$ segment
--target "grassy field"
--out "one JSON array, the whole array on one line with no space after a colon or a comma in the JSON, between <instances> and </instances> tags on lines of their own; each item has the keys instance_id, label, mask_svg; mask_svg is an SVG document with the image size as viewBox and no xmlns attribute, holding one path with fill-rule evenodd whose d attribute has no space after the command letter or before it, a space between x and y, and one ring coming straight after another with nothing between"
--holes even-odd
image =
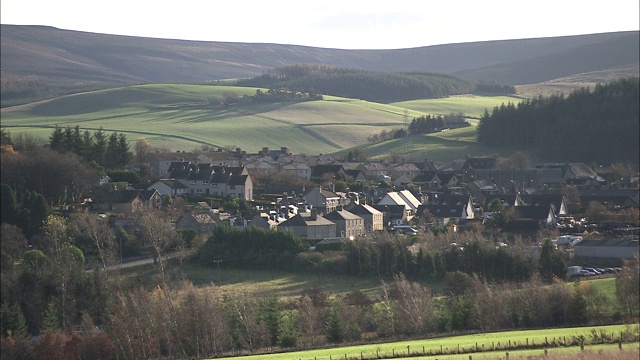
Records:
<instances>
[{"instance_id":1,"label":"grassy field","mask_svg":"<svg viewBox=\"0 0 640 360\"><path fill-rule=\"evenodd\" d=\"M584 336L586 345L591 343L591 332L595 329L598 333L603 332L619 338L621 332L631 332L638 335L638 324L632 325L617 325L590 327L566 328L514 331L498 332L415 340L387 343L359 345L333 348L248 356L227 359L262 360L290 360L294 359L305 360L314 360L374 358L382 357L417 358L424 354L442 353L447 354L466 352L465 357L469 359L469 354L473 353L474 357L494 354L499 356L507 351L516 351L518 346L532 345L536 344L541 345L546 343L559 345L574 342L574 350L579 351L579 346L575 346L579 337ZM523 356L543 353L543 350L532 350L521 350ZM627 345L627 349L637 349L637 344ZM481 353L483 348L488 353Z\"/></svg>"},{"instance_id":2,"label":"grassy field","mask_svg":"<svg viewBox=\"0 0 640 360\"><path fill-rule=\"evenodd\" d=\"M405 108L424 113L439 115L454 114L462 113L466 117L474 118L478 119L483 113L486 108L490 113L494 107L511 102L512 103L518 103L522 99L509 96L488 96L466 95L452 96L447 98L437 99L416 100L399 102L389 104L401 108Z\"/></svg>"},{"instance_id":3,"label":"grassy field","mask_svg":"<svg viewBox=\"0 0 640 360\"><path fill-rule=\"evenodd\" d=\"M93 131L101 127L108 132L117 131L126 134L131 141L144 136L153 146L175 150L191 150L204 144L221 147L237 146L249 152L255 152L264 147L277 148L288 145L295 153L315 154L336 152L366 143L368 137L383 130L397 129L410 120L426 113L461 113L476 118L483 110L515 99L506 97L459 96L445 99L421 100L391 104L382 104L330 96L321 101L268 103L246 103L223 106L211 106L223 97L238 97L255 94L255 88L198 85L156 84L102 90L66 96L51 100L2 110L2 126L13 134L28 133L46 141L54 126L75 126ZM492 152L475 144L475 132L470 128L457 130L429 137L416 137L409 146L418 158L428 153L431 159L444 161L471 153L484 154ZM388 153L401 144L390 142L371 148L371 154Z\"/></svg>"}]
</instances>

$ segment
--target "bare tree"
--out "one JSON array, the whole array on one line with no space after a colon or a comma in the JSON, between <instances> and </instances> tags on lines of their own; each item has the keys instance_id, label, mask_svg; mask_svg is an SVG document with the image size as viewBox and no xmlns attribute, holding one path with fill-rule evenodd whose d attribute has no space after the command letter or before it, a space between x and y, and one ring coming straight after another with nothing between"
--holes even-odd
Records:
<instances>
[{"instance_id":1,"label":"bare tree","mask_svg":"<svg viewBox=\"0 0 640 360\"><path fill-rule=\"evenodd\" d=\"M314 340L319 331L322 327L321 313L321 309L315 305L312 299L307 296L302 296L298 301L297 305L298 313L300 321L300 325L304 333L306 333L310 340L312 346L314 346Z\"/></svg>"},{"instance_id":2,"label":"bare tree","mask_svg":"<svg viewBox=\"0 0 640 360\"><path fill-rule=\"evenodd\" d=\"M75 222L81 232L85 235L90 238L95 246L104 269L108 261L113 260L115 257L116 244L115 243L115 237L109 229L106 219L102 219L95 214L85 213L75 215Z\"/></svg>"},{"instance_id":3,"label":"bare tree","mask_svg":"<svg viewBox=\"0 0 640 360\"><path fill-rule=\"evenodd\" d=\"M430 320L434 318L434 306L431 292L429 288L420 284L409 282L402 273L394 276L394 283L399 295L399 303L400 315L403 321L407 326L407 332L411 334L423 334L428 332L433 326Z\"/></svg>"}]
</instances>

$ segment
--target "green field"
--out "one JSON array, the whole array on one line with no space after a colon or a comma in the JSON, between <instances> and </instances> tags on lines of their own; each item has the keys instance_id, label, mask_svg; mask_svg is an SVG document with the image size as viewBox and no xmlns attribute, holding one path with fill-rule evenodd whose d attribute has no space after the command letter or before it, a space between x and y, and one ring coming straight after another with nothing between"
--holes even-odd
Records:
<instances>
[{"instance_id":1,"label":"green field","mask_svg":"<svg viewBox=\"0 0 640 360\"><path fill-rule=\"evenodd\" d=\"M470 352L480 357L485 354L481 353L483 348L489 356L494 349L496 354L517 350L515 347L536 344L541 345L546 343L559 345L565 343L569 344L583 335L586 345L591 343L591 330L596 329L598 333L604 332L618 338L621 332L626 332L630 331L637 336L638 332L638 324L632 325L618 325L587 327L546 329L487 333L415 340L398 342L349 346L342 347L260 355L244 356L230 359L259 360L288 360L292 359L309 360L350 359L388 357L406 357L417 358L423 354L467 352L466 356L467 360ZM535 350L537 354L543 350Z\"/></svg>"},{"instance_id":2,"label":"green field","mask_svg":"<svg viewBox=\"0 0 640 360\"><path fill-rule=\"evenodd\" d=\"M153 146L173 150L191 150L203 144L221 147L237 146L249 152L255 152L264 147L277 148L288 145L295 153L315 154L336 152L356 146L365 145L368 137L381 131L400 128L407 122L426 113L462 113L470 117L477 117L483 110L514 99L507 97L460 96L442 99L420 100L390 104L381 104L358 100L327 96L322 101L266 103L243 103L224 106L214 106L218 99L230 96L237 97L255 94L255 88L197 85L155 84L94 91L16 107L2 109L2 126L13 134L28 133L46 141L54 126L65 127L69 126L94 131L101 127L108 132L117 131L126 134L131 141L144 136ZM475 144L475 132L470 127L428 137L414 137L408 146L415 157L422 157L425 152L429 153L429 158L447 160L467 153L484 154L492 152ZM378 145L365 153L388 153L400 145L397 141Z\"/></svg>"}]
</instances>

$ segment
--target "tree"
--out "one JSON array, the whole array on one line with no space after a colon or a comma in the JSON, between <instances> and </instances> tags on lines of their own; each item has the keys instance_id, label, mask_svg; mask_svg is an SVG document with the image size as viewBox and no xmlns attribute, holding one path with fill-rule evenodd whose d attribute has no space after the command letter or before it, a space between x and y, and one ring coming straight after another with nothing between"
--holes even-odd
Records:
<instances>
[{"instance_id":1,"label":"tree","mask_svg":"<svg viewBox=\"0 0 640 360\"><path fill-rule=\"evenodd\" d=\"M94 214L88 213L81 213L74 217L75 222L82 234L90 238L97 251L100 260L102 264L103 269L106 268L107 262L115 258L116 245L114 236L109 228L106 220L100 218Z\"/></svg>"},{"instance_id":2,"label":"tree","mask_svg":"<svg viewBox=\"0 0 640 360\"><path fill-rule=\"evenodd\" d=\"M313 300L308 296L302 296L298 301L296 305L298 312L299 323L303 330L310 339L312 347L314 344L314 340L321 326L321 317L320 308L314 304Z\"/></svg>"},{"instance_id":3,"label":"tree","mask_svg":"<svg viewBox=\"0 0 640 360\"><path fill-rule=\"evenodd\" d=\"M565 278L567 270L566 264L560 253L555 249L553 244L549 238L546 238L543 242L539 262L539 271L542 279L549 283L552 282L554 276L562 279Z\"/></svg>"},{"instance_id":4,"label":"tree","mask_svg":"<svg viewBox=\"0 0 640 360\"><path fill-rule=\"evenodd\" d=\"M636 318L640 312L639 306L640 302L639 298L640 290L640 260L636 254L636 257L629 261L625 261L622 270L616 274L616 295L623 313L630 318Z\"/></svg>"},{"instance_id":5,"label":"tree","mask_svg":"<svg viewBox=\"0 0 640 360\"><path fill-rule=\"evenodd\" d=\"M340 314L339 309L335 304L330 311L329 315L325 323L325 334L327 341L334 343L339 343L345 341L344 327Z\"/></svg>"},{"instance_id":6,"label":"tree","mask_svg":"<svg viewBox=\"0 0 640 360\"><path fill-rule=\"evenodd\" d=\"M143 163L144 162L146 157L151 151L151 146L148 141L144 138L138 138L135 143L134 148L134 157L135 161L139 163Z\"/></svg>"},{"instance_id":7,"label":"tree","mask_svg":"<svg viewBox=\"0 0 640 360\"><path fill-rule=\"evenodd\" d=\"M2 183L4 184L0 184L0 220L4 223L11 224L15 224L15 215L17 211L18 206L15 192L12 187L7 184Z\"/></svg>"}]
</instances>

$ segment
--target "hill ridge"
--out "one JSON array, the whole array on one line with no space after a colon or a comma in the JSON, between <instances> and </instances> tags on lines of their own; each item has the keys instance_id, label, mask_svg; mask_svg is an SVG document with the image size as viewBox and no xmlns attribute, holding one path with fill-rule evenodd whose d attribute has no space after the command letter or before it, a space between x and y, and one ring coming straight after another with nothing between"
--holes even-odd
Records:
<instances>
[{"instance_id":1,"label":"hill ridge","mask_svg":"<svg viewBox=\"0 0 640 360\"><path fill-rule=\"evenodd\" d=\"M481 74L485 80L499 80L495 73L502 67L508 69L516 67L513 63L539 57L553 59L555 54L564 53L564 59L593 63L589 71L605 70L610 64L598 65L608 53L625 54L616 66L638 63L638 53L627 50L638 46L638 31L619 32L546 38L492 41L437 45L413 48L382 50L352 50L321 48L308 46L256 43L216 42L150 38L82 32L35 25L3 25L0 34L3 77L33 77L48 83L98 83L123 84L164 82L181 83L201 83L214 80L260 76L265 70L291 64L309 63L376 71L404 72L413 71L455 74L476 78ZM546 67L544 62L530 70L529 82L542 82L550 79L536 75ZM517 76L501 76L499 82L506 84L522 83ZM578 73L568 68L556 77L570 76ZM584 60L584 46L593 47ZM495 67L499 69L488 73L487 67Z\"/></svg>"}]
</instances>

